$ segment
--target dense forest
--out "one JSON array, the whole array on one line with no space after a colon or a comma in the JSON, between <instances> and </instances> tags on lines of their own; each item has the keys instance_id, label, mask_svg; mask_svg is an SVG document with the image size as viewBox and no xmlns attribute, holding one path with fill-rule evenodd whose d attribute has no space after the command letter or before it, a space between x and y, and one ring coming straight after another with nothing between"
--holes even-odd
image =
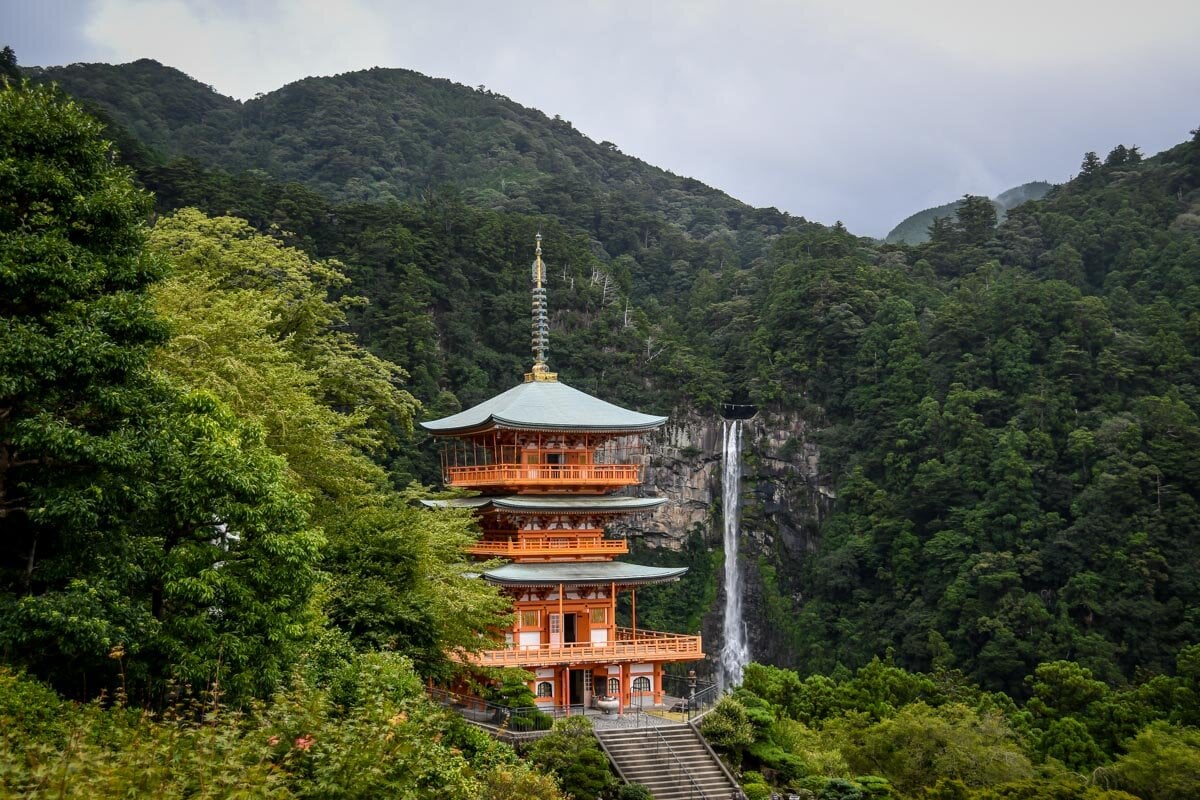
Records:
<instances>
[{"instance_id":1,"label":"dense forest","mask_svg":"<svg viewBox=\"0 0 1200 800\"><path fill-rule=\"evenodd\" d=\"M785 637L800 672L757 666L707 730L760 786L801 786L815 797L1185 797L1199 790L1195 646L1200 640L1200 374L1200 135L1150 158L1128 144L1085 156L1076 179L998 218L991 200L968 196L916 246L883 244L734 199L648 166L493 93L388 69L303 81L244 104L222 97L174 70L147 61L27 71L37 81L56 80L107 127L52 90L12 82L1 96L0 234L0 518L4 525L0 628L6 662L28 674L0 679L0 716L23 735L3 738L15 787L66 742L107 781L154 755L103 738L181 747L167 719L56 699L119 695L130 709L216 704L229 721L185 730L278 781L278 796L309 796L307 777L349 769L335 748L298 746L345 730L343 746L383 719L402 742L447 725L428 762L461 776L463 797L502 773L532 785L545 777L438 716L413 683L446 671L445 649L470 646L503 606L481 583L460 579L462 545L474 534L466 517L421 517L407 501L436 475L413 419L458 409L511 385L528 362L527 260L535 231L548 243L553 366L571 385L647 411L714 415L726 403L751 403L809 419L838 499L802 569L776 574ZM402 767L371 784L425 792ZM919 755L937 742L961 741L953 763ZM245 731L276 741L270 754L255 751ZM381 694L372 674L405 688Z\"/></svg>"}]
</instances>

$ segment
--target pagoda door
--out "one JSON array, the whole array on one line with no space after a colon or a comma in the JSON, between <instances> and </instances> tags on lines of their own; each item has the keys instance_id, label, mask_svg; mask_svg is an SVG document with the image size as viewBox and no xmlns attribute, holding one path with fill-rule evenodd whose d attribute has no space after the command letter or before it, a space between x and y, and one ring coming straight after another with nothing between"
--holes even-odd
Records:
<instances>
[{"instance_id":1,"label":"pagoda door","mask_svg":"<svg viewBox=\"0 0 1200 800\"><path fill-rule=\"evenodd\" d=\"M562 615L557 613L551 613L549 616L549 643L551 647L559 647L562 643Z\"/></svg>"}]
</instances>

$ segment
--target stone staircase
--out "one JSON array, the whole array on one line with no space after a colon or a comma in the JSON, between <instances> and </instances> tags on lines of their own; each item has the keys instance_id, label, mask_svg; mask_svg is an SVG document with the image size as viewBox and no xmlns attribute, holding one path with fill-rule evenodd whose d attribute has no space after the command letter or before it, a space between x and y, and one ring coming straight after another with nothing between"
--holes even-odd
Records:
<instances>
[{"instance_id":1,"label":"stone staircase","mask_svg":"<svg viewBox=\"0 0 1200 800\"><path fill-rule=\"evenodd\" d=\"M696 730L687 724L634 729L597 730L596 735L618 774L626 782L644 784L656 800L731 800L738 788Z\"/></svg>"}]
</instances>

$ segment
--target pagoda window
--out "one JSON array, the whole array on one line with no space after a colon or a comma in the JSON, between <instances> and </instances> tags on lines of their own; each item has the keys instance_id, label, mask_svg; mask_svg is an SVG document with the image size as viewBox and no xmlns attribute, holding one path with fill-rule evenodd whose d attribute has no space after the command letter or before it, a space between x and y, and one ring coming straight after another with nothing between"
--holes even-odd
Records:
<instances>
[{"instance_id":1,"label":"pagoda window","mask_svg":"<svg viewBox=\"0 0 1200 800\"><path fill-rule=\"evenodd\" d=\"M648 677L642 676L633 679L631 688L633 692L645 692L647 693L651 691L651 682Z\"/></svg>"},{"instance_id":2,"label":"pagoda window","mask_svg":"<svg viewBox=\"0 0 1200 800\"><path fill-rule=\"evenodd\" d=\"M542 681L537 684L536 696L540 698L551 698L554 696L553 691L553 683L549 681Z\"/></svg>"},{"instance_id":3,"label":"pagoda window","mask_svg":"<svg viewBox=\"0 0 1200 800\"><path fill-rule=\"evenodd\" d=\"M539 610L535 609L533 610L525 610L521 611L521 627L525 629L536 629L540 627L540 621Z\"/></svg>"},{"instance_id":4,"label":"pagoda window","mask_svg":"<svg viewBox=\"0 0 1200 800\"><path fill-rule=\"evenodd\" d=\"M592 608L590 611L590 622L594 625L604 625L607 621L607 608Z\"/></svg>"},{"instance_id":5,"label":"pagoda window","mask_svg":"<svg viewBox=\"0 0 1200 800\"><path fill-rule=\"evenodd\" d=\"M617 678L609 678L608 683L608 694L611 696L618 696L620 693L620 680Z\"/></svg>"}]
</instances>

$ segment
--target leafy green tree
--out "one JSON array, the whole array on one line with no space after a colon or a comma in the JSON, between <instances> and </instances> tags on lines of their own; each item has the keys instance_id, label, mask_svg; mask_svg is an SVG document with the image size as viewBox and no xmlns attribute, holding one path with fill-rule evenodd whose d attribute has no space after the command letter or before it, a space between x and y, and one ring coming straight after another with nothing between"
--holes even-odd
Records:
<instances>
[{"instance_id":1,"label":"leafy green tree","mask_svg":"<svg viewBox=\"0 0 1200 800\"><path fill-rule=\"evenodd\" d=\"M1012 740L1012 733L1002 718L995 714L979 715L964 706L953 704L934 709L920 702L904 707L891 717L850 735L843 748L851 767L859 772L883 775L902 793L913 793L941 778L960 780L970 786L987 786L1028 777L1032 774L1032 765Z\"/></svg>"},{"instance_id":2,"label":"leafy green tree","mask_svg":"<svg viewBox=\"0 0 1200 800\"><path fill-rule=\"evenodd\" d=\"M556 777L563 792L576 800L596 800L614 787L616 782L609 768L608 762L595 739L590 721L583 715L571 717L558 721L551 733L539 739L529 750L528 757L531 763Z\"/></svg>"},{"instance_id":3,"label":"leafy green tree","mask_svg":"<svg viewBox=\"0 0 1200 800\"><path fill-rule=\"evenodd\" d=\"M1126 746L1127 752L1099 779L1107 783L1110 779L1116 786L1146 800L1173 800L1177 798L1196 796L1200 791L1200 733L1193 729L1175 727L1162 723L1157 723L1144 730Z\"/></svg>"},{"instance_id":4,"label":"leafy green tree","mask_svg":"<svg viewBox=\"0 0 1200 800\"><path fill-rule=\"evenodd\" d=\"M10 81L15 82L21 80L21 73L18 66L16 54L12 47L6 45L0 51L0 81Z\"/></svg>"},{"instance_id":5,"label":"leafy green tree","mask_svg":"<svg viewBox=\"0 0 1200 800\"><path fill-rule=\"evenodd\" d=\"M244 221L227 217L213 219L190 209L160 220L151 236L151 248L174 265L169 277L153 290L157 305L177 334L156 356L157 367L186 384L212 392L263 427L269 447L285 458L294 488L312 499L312 517L328 540L323 563L328 575L326 613L360 648L397 650L411 656L425 675L448 668L447 649L482 646L479 634L506 609L499 595L483 582L465 578L465 548L475 536L468 514L424 512L412 507L414 498L394 490L385 471L372 460L408 430L418 404L400 385L406 373L363 349L342 328L354 299L334 296L346 284L337 262L320 262L255 231Z\"/></svg>"},{"instance_id":6,"label":"leafy green tree","mask_svg":"<svg viewBox=\"0 0 1200 800\"><path fill-rule=\"evenodd\" d=\"M8 86L0 91L0 288L0 516L6 531L3 562L4 589L38 594L42 562L82 544L70 537L95 527L103 508L120 492L97 474L136 461L128 417L147 402L151 392L144 370L150 351L165 339L165 328L152 312L145 288L160 274L162 266L143 252L143 221L150 208L149 197L132 186L128 171L112 165L97 123L51 89Z\"/></svg>"},{"instance_id":7,"label":"leafy green tree","mask_svg":"<svg viewBox=\"0 0 1200 800\"><path fill-rule=\"evenodd\" d=\"M742 703L728 696L721 699L713 709L702 720L700 730L703 735L714 747L727 753L735 764L740 763L742 752L755 742L755 730Z\"/></svg>"},{"instance_id":8,"label":"leafy green tree","mask_svg":"<svg viewBox=\"0 0 1200 800\"><path fill-rule=\"evenodd\" d=\"M1105 760L1104 754L1089 733L1085 725L1072 717L1064 717L1053 721L1039 739L1039 750L1043 756L1055 758L1074 771L1085 772L1097 766Z\"/></svg>"},{"instance_id":9,"label":"leafy green tree","mask_svg":"<svg viewBox=\"0 0 1200 800\"><path fill-rule=\"evenodd\" d=\"M162 267L142 249L148 199L111 160L96 123L50 89L13 87L0 91L0 129L5 162L0 188L0 278L5 282L0 348L0 514L6 529L0 632L10 657L73 693L90 694L124 681L128 692L160 697L169 681L217 689L238 701L273 691L312 632L310 603L320 536L308 526L307 503L287 486L283 461L264 447L259 428L241 422L209 395L185 392L151 374L148 363L152 349L163 341L164 327L152 311L147 289Z\"/></svg>"}]
</instances>

